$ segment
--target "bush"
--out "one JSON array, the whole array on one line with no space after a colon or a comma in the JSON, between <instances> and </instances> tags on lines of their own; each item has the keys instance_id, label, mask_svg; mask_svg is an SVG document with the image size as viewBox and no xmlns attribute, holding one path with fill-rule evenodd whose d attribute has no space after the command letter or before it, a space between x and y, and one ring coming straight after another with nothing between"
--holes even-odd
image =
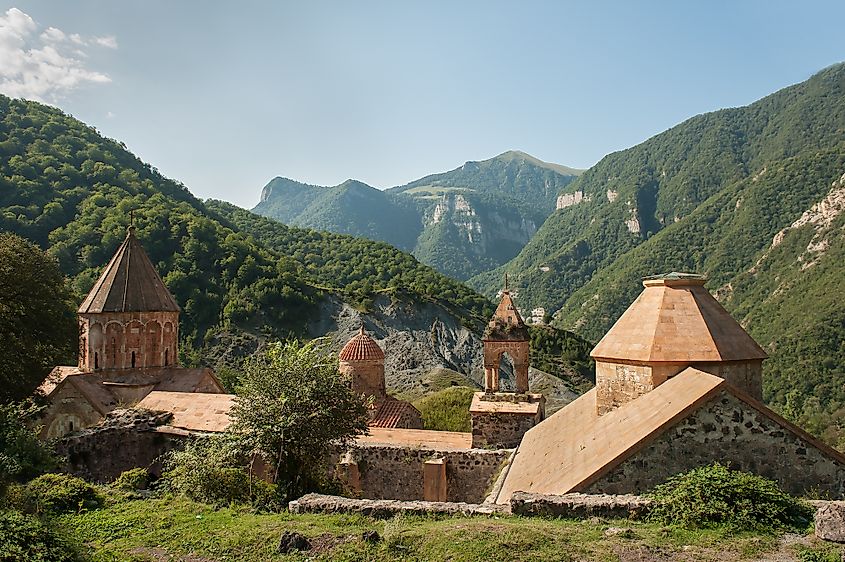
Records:
<instances>
[{"instance_id":1,"label":"bush","mask_svg":"<svg viewBox=\"0 0 845 562\"><path fill-rule=\"evenodd\" d=\"M37 411L34 405L21 403L19 404L0 404L0 497L8 485L15 481L22 482L34 477L55 466L55 460L50 452L38 438L37 433L26 423L32 420Z\"/></svg>"},{"instance_id":2,"label":"bush","mask_svg":"<svg viewBox=\"0 0 845 562\"><path fill-rule=\"evenodd\" d=\"M189 442L184 450L170 452L165 460L165 470L162 479L168 491L201 502L217 506L233 504L250 504L265 509L275 508L275 487L255 477L250 478L248 471L248 464L225 437L219 436Z\"/></svg>"},{"instance_id":3,"label":"bush","mask_svg":"<svg viewBox=\"0 0 845 562\"><path fill-rule=\"evenodd\" d=\"M145 468L135 468L123 472L120 476L112 482L111 486L116 489L129 492L148 489L150 481L150 474Z\"/></svg>"},{"instance_id":4,"label":"bush","mask_svg":"<svg viewBox=\"0 0 845 562\"><path fill-rule=\"evenodd\" d=\"M103 501L96 487L81 479L67 474L52 474L43 475L22 486L18 486L9 492L9 504L27 513L42 514L56 514L68 512L77 512L83 509L91 509L99 507Z\"/></svg>"},{"instance_id":5,"label":"bush","mask_svg":"<svg viewBox=\"0 0 845 562\"><path fill-rule=\"evenodd\" d=\"M467 432L471 431L471 421L469 409L475 389L463 386L446 388L417 401L413 404L422 414L424 428L429 430Z\"/></svg>"},{"instance_id":6,"label":"bush","mask_svg":"<svg viewBox=\"0 0 845 562\"><path fill-rule=\"evenodd\" d=\"M15 511L0 511L0 562L36 561L41 562L68 562L78 559L74 553L74 547L61 537L49 526L36 517Z\"/></svg>"},{"instance_id":7,"label":"bush","mask_svg":"<svg viewBox=\"0 0 845 562\"><path fill-rule=\"evenodd\" d=\"M802 502L782 491L774 481L753 474L732 470L720 464L698 468L675 476L653 490L650 496L655 502L650 517L665 524L673 524L689 528L697 528L715 525L725 525L734 530L756 530L761 531L787 528L797 530L806 529L812 516L812 510Z\"/></svg>"}]
</instances>

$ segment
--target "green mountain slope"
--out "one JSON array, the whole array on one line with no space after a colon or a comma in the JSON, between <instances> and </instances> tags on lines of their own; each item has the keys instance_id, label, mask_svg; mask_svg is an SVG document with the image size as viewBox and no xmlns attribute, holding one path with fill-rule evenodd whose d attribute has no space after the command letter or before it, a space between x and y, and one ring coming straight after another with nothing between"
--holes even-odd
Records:
<instances>
[{"instance_id":1,"label":"green mountain slope","mask_svg":"<svg viewBox=\"0 0 845 562\"><path fill-rule=\"evenodd\" d=\"M500 265L515 256L554 208L559 191L575 178L579 171L554 164L548 164L521 152L508 152L483 162L469 162L452 171L429 176L403 186L381 191L352 180L331 188L306 185L283 178L275 178L263 188L261 201L253 211L291 225L307 227L381 240L412 253L422 261L455 278L463 279Z\"/></svg>"},{"instance_id":2,"label":"green mountain slope","mask_svg":"<svg viewBox=\"0 0 845 562\"><path fill-rule=\"evenodd\" d=\"M55 254L81 300L124 237L132 210L138 236L183 309L183 333L194 346L202 346L218 330L240 329L277 337L303 333L308 319L317 314L320 301L330 294L358 306L380 294L399 293L413 301L438 303L470 322L479 322L491 312L490 303L483 297L386 244L298 229L286 229L275 250L240 229L232 220L193 197L181 184L167 179L126 150L122 144L102 137L96 130L49 106L0 96L0 230L11 231L33 240Z\"/></svg>"},{"instance_id":3,"label":"green mountain slope","mask_svg":"<svg viewBox=\"0 0 845 562\"><path fill-rule=\"evenodd\" d=\"M695 117L633 148L607 156L566 190L583 194L581 202L554 213L518 257L501 269L510 271L523 303L556 311L556 324L572 328L593 341L604 333L641 290L641 276L675 270L695 271L709 275L708 287L772 355L766 366L766 396L769 401L824 433L818 421L845 403L842 375L845 362L845 305L838 296L845 290L845 264L842 260L841 178L845 169L845 65L837 65L746 107L725 110ZM472 279L471 284L492 294L499 271ZM827 439L842 445L837 431Z\"/></svg>"}]
</instances>

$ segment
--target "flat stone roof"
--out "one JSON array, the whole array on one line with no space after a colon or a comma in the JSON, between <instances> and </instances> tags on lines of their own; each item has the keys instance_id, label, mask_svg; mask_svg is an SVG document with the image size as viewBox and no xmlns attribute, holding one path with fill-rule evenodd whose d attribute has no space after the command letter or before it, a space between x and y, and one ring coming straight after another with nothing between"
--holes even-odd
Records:
<instances>
[{"instance_id":1,"label":"flat stone roof","mask_svg":"<svg viewBox=\"0 0 845 562\"><path fill-rule=\"evenodd\" d=\"M470 407L470 413L501 413L531 415L536 415L540 407L540 401L543 395L535 394L526 395L532 400L515 401L490 399L485 399L485 392L475 392Z\"/></svg>"},{"instance_id":2,"label":"flat stone roof","mask_svg":"<svg viewBox=\"0 0 845 562\"><path fill-rule=\"evenodd\" d=\"M193 431L214 432L222 432L230 425L231 421L228 415L236 396L228 394L196 393L157 391L153 391L137 404L136 408L157 411L163 411L172 413L173 417L168 425L172 427Z\"/></svg>"},{"instance_id":3,"label":"flat stone roof","mask_svg":"<svg viewBox=\"0 0 845 562\"><path fill-rule=\"evenodd\" d=\"M383 428L369 427L369 435L360 436L356 440L356 444L365 446L370 445L387 445L406 446L439 450L472 449L472 433L438 431L415 429Z\"/></svg>"}]
</instances>

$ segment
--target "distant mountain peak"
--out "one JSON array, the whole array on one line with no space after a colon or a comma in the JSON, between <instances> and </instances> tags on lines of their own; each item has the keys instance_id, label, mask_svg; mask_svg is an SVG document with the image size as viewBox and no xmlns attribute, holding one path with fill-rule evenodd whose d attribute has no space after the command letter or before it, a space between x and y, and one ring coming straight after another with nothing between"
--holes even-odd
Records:
<instances>
[{"instance_id":1,"label":"distant mountain peak","mask_svg":"<svg viewBox=\"0 0 845 562\"><path fill-rule=\"evenodd\" d=\"M579 176L584 170L577 169L554 163L546 162L527 153L519 150L510 150L485 161L486 162L496 161L507 162L515 160L520 160L542 168L549 169L566 176Z\"/></svg>"}]
</instances>

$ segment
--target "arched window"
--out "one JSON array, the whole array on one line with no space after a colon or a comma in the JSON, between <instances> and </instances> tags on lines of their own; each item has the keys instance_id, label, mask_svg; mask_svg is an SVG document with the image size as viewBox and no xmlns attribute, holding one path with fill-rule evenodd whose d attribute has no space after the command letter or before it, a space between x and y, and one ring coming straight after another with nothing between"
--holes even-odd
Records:
<instances>
[{"instance_id":1,"label":"arched window","mask_svg":"<svg viewBox=\"0 0 845 562\"><path fill-rule=\"evenodd\" d=\"M135 368L136 364L136 355L135 351L132 351L131 354L131 367L134 368Z\"/></svg>"},{"instance_id":2,"label":"arched window","mask_svg":"<svg viewBox=\"0 0 845 562\"><path fill-rule=\"evenodd\" d=\"M168 366L169 364L169 349L165 349L164 360L164 366Z\"/></svg>"},{"instance_id":3,"label":"arched window","mask_svg":"<svg viewBox=\"0 0 845 562\"><path fill-rule=\"evenodd\" d=\"M94 354L94 366L95 370L99 368L98 359L98 354L96 351Z\"/></svg>"}]
</instances>

